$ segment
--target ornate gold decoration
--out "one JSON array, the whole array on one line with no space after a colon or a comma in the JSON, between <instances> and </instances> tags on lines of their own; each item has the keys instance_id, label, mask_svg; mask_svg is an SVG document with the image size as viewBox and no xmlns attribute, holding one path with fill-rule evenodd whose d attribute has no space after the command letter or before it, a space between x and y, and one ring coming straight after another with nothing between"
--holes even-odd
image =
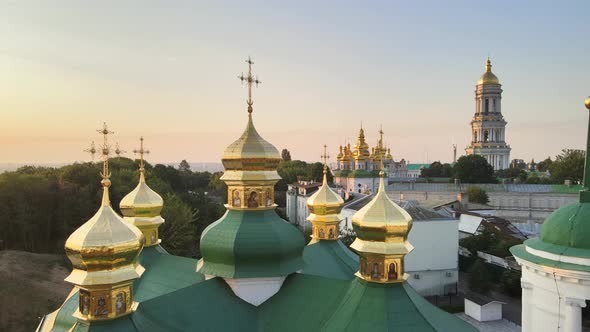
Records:
<instances>
[{"instance_id":1,"label":"ornate gold decoration","mask_svg":"<svg viewBox=\"0 0 590 332\"><path fill-rule=\"evenodd\" d=\"M309 244L313 244L319 240L338 240L339 236L339 224L344 218L340 213L344 204L344 200L328 186L327 179L327 161L329 157L327 153L327 146L324 144L324 152L321 156L324 163L323 178L322 185L306 202L311 214L306 218L312 225L312 240Z\"/></svg>"},{"instance_id":2,"label":"ornate gold decoration","mask_svg":"<svg viewBox=\"0 0 590 332\"><path fill-rule=\"evenodd\" d=\"M74 315L82 320L94 320L111 319L130 313L133 307L131 291L133 280L140 277L145 269L136 261L143 247L144 237L136 227L125 223L121 217L115 213L110 204L109 193L110 182L109 159L111 151L107 136L112 133L104 123L103 129L97 131L103 135L103 143L100 150L103 165L100 174L102 178L103 195L101 205L95 215L70 235L65 244L65 251L73 266L73 271L65 280L77 286L80 290L81 298L79 308ZM116 297L120 292L125 296L119 295L119 301Z\"/></svg>"},{"instance_id":3,"label":"ornate gold decoration","mask_svg":"<svg viewBox=\"0 0 590 332\"><path fill-rule=\"evenodd\" d=\"M252 60L248 57L248 72L247 76L242 75L238 76L242 82L246 82L248 86L248 120L246 128L240 137L226 148L222 157L222 162L226 171L220 179L228 185L228 193L226 207L230 209L251 209L262 210L275 208L274 199L274 186L280 178L277 172L277 167L281 160L278 150L271 144L262 138L255 129L252 118L252 85L262 83L252 75Z\"/></svg>"},{"instance_id":4,"label":"ornate gold decoration","mask_svg":"<svg viewBox=\"0 0 590 332\"><path fill-rule=\"evenodd\" d=\"M588 96L585 100L585 106L589 111L590 109L590 96Z\"/></svg>"},{"instance_id":5,"label":"ornate gold decoration","mask_svg":"<svg viewBox=\"0 0 590 332\"><path fill-rule=\"evenodd\" d=\"M366 142L365 139L364 130L361 122L361 128L360 126L359 134L357 138L357 142L354 147L354 151L352 154L353 158L358 161L362 161L365 160L370 157L369 146Z\"/></svg>"},{"instance_id":6,"label":"ornate gold decoration","mask_svg":"<svg viewBox=\"0 0 590 332\"><path fill-rule=\"evenodd\" d=\"M357 235L356 239L350 247L360 254L360 268L357 276L371 282L386 283L401 282L405 280L403 259L414 247L406 240L412 225L412 218L408 213L392 201L385 192L384 183L383 161L381 160L380 182L378 191L373 200L355 214L352 219L353 227Z\"/></svg>"},{"instance_id":7,"label":"ornate gold decoration","mask_svg":"<svg viewBox=\"0 0 590 332\"><path fill-rule=\"evenodd\" d=\"M484 74L481 76L477 83L478 85L485 84L500 84L498 79L496 75L492 73L491 68L492 66L491 61L488 56L487 62L486 60L485 70Z\"/></svg>"},{"instance_id":8,"label":"ornate gold decoration","mask_svg":"<svg viewBox=\"0 0 590 332\"><path fill-rule=\"evenodd\" d=\"M161 242L158 237L158 228L165 220L159 215L163 207L163 201L162 197L148 186L145 180L145 168L144 155L149 154L149 150L144 149L144 138L140 136L140 148L132 150L135 154L139 154L139 182L135 189L125 196L120 203L120 208L126 222L134 225L141 230L146 240L145 247L159 244Z\"/></svg>"}]
</instances>

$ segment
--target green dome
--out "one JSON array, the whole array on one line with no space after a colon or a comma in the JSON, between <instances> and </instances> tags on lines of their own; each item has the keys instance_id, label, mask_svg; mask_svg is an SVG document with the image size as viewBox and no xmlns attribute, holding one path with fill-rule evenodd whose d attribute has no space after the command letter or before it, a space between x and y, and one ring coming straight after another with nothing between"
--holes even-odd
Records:
<instances>
[{"instance_id":1,"label":"green dome","mask_svg":"<svg viewBox=\"0 0 590 332\"><path fill-rule=\"evenodd\" d=\"M581 203L577 202L565 206L553 212L543 223L541 230L540 238L543 242L566 247L584 249L590 249L590 203Z\"/></svg>"},{"instance_id":2,"label":"green dome","mask_svg":"<svg viewBox=\"0 0 590 332\"><path fill-rule=\"evenodd\" d=\"M198 267L198 272L205 274L227 278L252 278L286 276L303 268L303 251L305 244L302 234L294 227L278 216L274 210L252 211L228 210L225 215L205 229L202 235L200 244L202 259Z\"/></svg>"}]
</instances>

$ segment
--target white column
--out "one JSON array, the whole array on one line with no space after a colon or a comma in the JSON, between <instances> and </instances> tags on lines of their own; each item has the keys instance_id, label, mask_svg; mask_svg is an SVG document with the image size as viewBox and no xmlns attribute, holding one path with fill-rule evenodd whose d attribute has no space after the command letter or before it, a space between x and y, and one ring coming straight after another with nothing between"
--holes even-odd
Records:
<instances>
[{"instance_id":1,"label":"white column","mask_svg":"<svg viewBox=\"0 0 590 332\"><path fill-rule=\"evenodd\" d=\"M521 279L522 297L522 307L521 318L522 332L532 332L532 306L533 308L532 300L533 284L527 281Z\"/></svg>"},{"instance_id":2,"label":"white column","mask_svg":"<svg viewBox=\"0 0 590 332\"><path fill-rule=\"evenodd\" d=\"M581 308L586 307L586 301L581 299L565 298L565 314L564 331L573 332L582 332L582 315Z\"/></svg>"}]
</instances>

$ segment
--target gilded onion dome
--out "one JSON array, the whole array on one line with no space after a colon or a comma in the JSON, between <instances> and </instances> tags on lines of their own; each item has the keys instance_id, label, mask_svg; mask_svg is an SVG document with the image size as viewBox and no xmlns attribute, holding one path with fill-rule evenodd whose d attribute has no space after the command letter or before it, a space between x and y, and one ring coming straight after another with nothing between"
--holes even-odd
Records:
<instances>
[{"instance_id":1,"label":"gilded onion dome","mask_svg":"<svg viewBox=\"0 0 590 332\"><path fill-rule=\"evenodd\" d=\"M141 150L136 150L140 155L139 182L135 189L126 195L120 202L120 208L126 222L134 225L140 229L146 239L145 247L156 245L160 242L158 239L158 228L165 220L159 215L163 207L163 201L162 197L148 186L145 179L145 174L143 154L147 152L143 148L143 137L141 137Z\"/></svg>"},{"instance_id":2,"label":"gilded onion dome","mask_svg":"<svg viewBox=\"0 0 590 332\"><path fill-rule=\"evenodd\" d=\"M385 283L400 282L404 280L404 272L403 257L414 248L406 239L412 226L412 219L410 215L387 196L384 186L384 173L381 169L379 188L374 198L365 206L352 216L353 228L358 236L351 246L360 256L360 270L358 276L371 282Z\"/></svg>"},{"instance_id":3,"label":"gilded onion dome","mask_svg":"<svg viewBox=\"0 0 590 332\"><path fill-rule=\"evenodd\" d=\"M481 76L477 83L478 85L485 84L500 84L498 79L496 75L492 73L491 69L492 65L490 59L488 58L486 62L484 74Z\"/></svg>"},{"instance_id":4,"label":"gilded onion dome","mask_svg":"<svg viewBox=\"0 0 590 332\"><path fill-rule=\"evenodd\" d=\"M280 179L276 170L281 160L281 157L277 149L271 144L262 138L255 129L252 119L252 113L248 113L248 122L245 130L239 138L225 149L222 158L222 162L225 168L225 172L221 180L256 180L254 179L277 181Z\"/></svg>"},{"instance_id":5,"label":"gilded onion dome","mask_svg":"<svg viewBox=\"0 0 590 332\"><path fill-rule=\"evenodd\" d=\"M369 145L366 143L365 139L364 130L361 126L357 140L357 142L354 147L354 150L353 155L356 160L364 160L370 157Z\"/></svg>"},{"instance_id":6,"label":"gilded onion dome","mask_svg":"<svg viewBox=\"0 0 590 332\"><path fill-rule=\"evenodd\" d=\"M327 166L324 165L322 186L311 196L308 199L306 203L310 211L310 214L307 219L312 225L312 242L319 240L338 240L339 236L339 222L345 218L340 213L344 204L344 200L328 186L327 179Z\"/></svg>"},{"instance_id":7,"label":"gilded onion dome","mask_svg":"<svg viewBox=\"0 0 590 332\"><path fill-rule=\"evenodd\" d=\"M109 196L110 179L102 179L103 193L101 206L94 216L81 226L69 236L65 244L66 253L74 268L71 274L65 280L78 285L94 285L115 283L139 277L144 269L137 263L137 258L143 247L145 239L141 232L134 226L128 224L111 208Z\"/></svg>"},{"instance_id":8,"label":"gilded onion dome","mask_svg":"<svg viewBox=\"0 0 590 332\"><path fill-rule=\"evenodd\" d=\"M344 147L344 154L343 161L350 161L352 158L352 153L351 148L349 143L348 145Z\"/></svg>"},{"instance_id":9,"label":"gilded onion dome","mask_svg":"<svg viewBox=\"0 0 590 332\"><path fill-rule=\"evenodd\" d=\"M341 145L340 144L339 151L339 152L337 156L337 161L342 161L342 160L344 156L343 150L343 146Z\"/></svg>"},{"instance_id":10,"label":"gilded onion dome","mask_svg":"<svg viewBox=\"0 0 590 332\"><path fill-rule=\"evenodd\" d=\"M113 319L131 313L137 305L133 300L133 281L141 276L145 269L138 263L138 257L144 245L145 239L141 231L136 227L126 222L112 209L109 197L109 188L111 184L108 162L110 147L107 141L107 135L111 133L105 124L101 132L104 137L104 144L100 150L103 158L103 169L101 173L103 192L101 205L95 215L70 235L65 244L65 251L73 266L73 272L64 280L76 285L79 290L79 307L73 315L79 319L89 321Z\"/></svg>"},{"instance_id":11,"label":"gilded onion dome","mask_svg":"<svg viewBox=\"0 0 590 332\"><path fill-rule=\"evenodd\" d=\"M390 151L390 147L389 149L388 147L387 152L386 160L390 161L394 159L393 158Z\"/></svg>"}]
</instances>

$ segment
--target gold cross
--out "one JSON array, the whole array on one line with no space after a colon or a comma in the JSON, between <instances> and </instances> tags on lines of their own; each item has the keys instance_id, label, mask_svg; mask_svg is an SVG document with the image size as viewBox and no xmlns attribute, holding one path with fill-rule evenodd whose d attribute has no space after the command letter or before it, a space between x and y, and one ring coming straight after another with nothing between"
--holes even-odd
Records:
<instances>
[{"instance_id":1,"label":"gold cross","mask_svg":"<svg viewBox=\"0 0 590 332\"><path fill-rule=\"evenodd\" d=\"M126 151L121 149L120 150L119 144L117 141L116 146L114 151L118 158L123 154L127 152Z\"/></svg>"},{"instance_id":2,"label":"gold cross","mask_svg":"<svg viewBox=\"0 0 590 332\"><path fill-rule=\"evenodd\" d=\"M258 80L257 75L255 78L252 74L252 72L251 68L254 63L253 62L249 56L245 63L248 63L248 73L246 77L242 71L242 73L238 78L240 79L242 83L246 82L248 86L248 97L247 101L248 107L248 113L252 113L253 109L252 108L253 103L252 96L252 86L253 82L258 88L258 84L261 84L262 82Z\"/></svg>"},{"instance_id":3,"label":"gold cross","mask_svg":"<svg viewBox=\"0 0 590 332\"><path fill-rule=\"evenodd\" d=\"M91 154L92 158L93 161L95 156L95 155L97 152L94 141L92 141L90 146L89 148L84 150L84 152L87 152Z\"/></svg>"},{"instance_id":4,"label":"gold cross","mask_svg":"<svg viewBox=\"0 0 590 332\"><path fill-rule=\"evenodd\" d=\"M101 156L103 163L103 169L100 174L103 179L107 179L112 175L109 171L108 159L109 159L111 152L111 148L108 142L108 134L114 134L114 132L108 130L107 124L103 122L103 128L96 131L103 135L103 144L101 147Z\"/></svg>"},{"instance_id":5,"label":"gold cross","mask_svg":"<svg viewBox=\"0 0 590 332\"><path fill-rule=\"evenodd\" d=\"M327 165L327 161L330 157L327 152L327 145L324 144L324 151L322 155L320 156L324 163L324 167L325 166Z\"/></svg>"},{"instance_id":6,"label":"gold cross","mask_svg":"<svg viewBox=\"0 0 590 332\"><path fill-rule=\"evenodd\" d=\"M149 154L150 152L149 150L145 150L143 144L144 138L142 137L140 137L140 149L135 149L132 151L136 154L139 153L140 157L140 170L143 170L144 168L144 154Z\"/></svg>"}]
</instances>

